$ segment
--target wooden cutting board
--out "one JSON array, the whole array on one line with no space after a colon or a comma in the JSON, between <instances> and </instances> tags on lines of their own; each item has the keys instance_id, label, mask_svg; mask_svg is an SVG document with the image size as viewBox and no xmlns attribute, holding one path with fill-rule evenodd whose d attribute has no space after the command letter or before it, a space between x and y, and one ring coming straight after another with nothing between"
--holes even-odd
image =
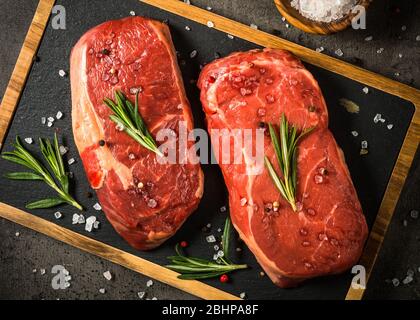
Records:
<instances>
[{"instance_id":1,"label":"wooden cutting board","mask_svg":"<svg viewBox=\"0 0 420 320\"><path fill-rule=\"evenodd\" d=\"M227 194L218 165L203 165L206 180L204 197L198 209L173 238L153 252L139 252L128 246L115 232L102 214L91 209L96 200L85 197L90 190L73 141L70 114L71 107L69 79L58 77L58 69L68 70L70 49L84 32L101 22L127 16L132 9L139 15L168 21L176 47L180 54L179 59L187 93L193 109L196 127L204 128L204 119L195 82L201 66L219 55L224 56L235 51L264 47L288 49L301 58L320 83L329 109L331 130L344 152L371 231L369 240L360 263L366 267L369 276L419 142L420 120L420 94L418 90L263 32L176 0L120 1L117 8L112 0L76 1L64 0L59 2L67 9L67 30L54 30L48 21L54 0L41 0L19 56L0 108L0 151L8 151L16 135L35 138L50 136L57 128L70 150L68 157L75 157L77 161L70 168L75 176L75 195L87 209L86 216L96 215L101 222L101 229L93 233L87 233L81 225L71 225L72 208L60 207L65 217L57 221L53 216L54 209L29 211L24 209L25 203L51 193L45 185L35 183L12 182L0 177L0 216L52 237L203 298L210 299L237 299L241 292L246 292L249 298L260 299L360 299L365 291L350 289L351 273L311 280L296 289L281 289L274 286L268 278L259 276L261 269L250 252L238 241L235 245L243 250L233 258L250 265L250 269L233 274L231 284L220 284L216 279L203 282L178 280L175 273L163 267L167 262L166 256L173 254L173 246L182 239L191 243L188 252L195 256L212 257L212 246L205 242L205 236L211 234L220 236L217 229L222 226L227 214L219 210L228 203ZM357 102L360 107L359 114L350 114L337 103L341 97ZM56 122L52 129L41 125L41 117L55 115L60 109L64 114L64 118ZM373 117L380 112L394 127L389 131L384 124L373 124ZM0 173L14 171L18 167L0 159ZM363 157L359 155L361 139L369 141L369 154ZM188 53L197 49L198 57L191 59ZM209 222L212 226L206 233L201 230ZM358 138L351 135L352 129L359 132ZM362 92L364 86L369 87L369 95ZM209 20L214 24L213 28L206 27ZM39 62L33 63L34 56L39 55ZM88 17L84 12L96 12ZM189 26L192 31L186 31L185 26Z\"/></svg>"}]
</instances>

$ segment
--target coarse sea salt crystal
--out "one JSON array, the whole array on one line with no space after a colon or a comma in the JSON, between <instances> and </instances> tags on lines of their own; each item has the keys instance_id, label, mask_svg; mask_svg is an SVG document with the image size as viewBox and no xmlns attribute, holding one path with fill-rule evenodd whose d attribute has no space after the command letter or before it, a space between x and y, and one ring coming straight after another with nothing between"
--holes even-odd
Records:
<instances>
[{"instance_id":1,"label":"coarse sea salt crystal","mask_svg":"<svg viewBox=\"0 0 420 320\"><path fill-rule=\"evenodd\" d=\"M341 49L337 49L335 52L336 55L340 57L344 55L343 51Z\"/></svg>"},{"instance_id":2,"label":"coarse sea salt crystal","mask_svg":"<svg viewBox=\"0 0 420 320\"><path fill-rule=\"evenodd\" d=\"M393 128L393 124L388 124L387 127L388 130L391 130Z\"/></svg>"},{"instance_id":3,"label":"coarse sea salt crystal","mask_svg":"<svg viewBox=\"0 0 420 320\"><path fill-rule=\"evenodd\" d=\"M378 123L380 120L381 118L382 120L382 115L378 113L378 114L375 115L374 120L373 118L374 123Z\"/></svg>"},{"instance_id":4,"label":"coarse sea salt crystal","mask_svg":"<svg viewBox=\"0 0 420 320\"><path fill-rule=\"evenodd\" d=\"M79 219L79 214L75 213L74 215L73 213L72 220L72 224L77 224Z\"/></svg>"},{"instance_id":5,"label":"coarse sea salt crystal","mask_svg":"<svg viewBox=\"0 0 420 320\"><path fill-rule=\"evenodd\" d=\"M94 209L98 211L102 210L102 208L100 204L99 203L95 203L93 206Z\"/></svg>"},{"instance_id":6,"label":"coarse sea salt crystal","mask_svg":"<svg viewBox=\"0 0 420 320\"><path fill-rule=\"evenodd\" d=\"M58 211L54 213L54 217L57 219L60 219L62 217L62 213Z\"/></svg>"},{"instance_id":7,"label":"coarse sea salt crystal","mask_svg":"<svg viewBox=\"0 0 420 320\"><path fill-rule=\"evenodd\" d=\"M44 126L46 123L46 117L41 117L41 122Z\"/></svg>"},{"instance_id":8,"label":"coarse sea salt crystal","mask_svg":"<svg viewBox=\"0 0 420 320\"><path fill-rule=\"evenodd\" d=\"M221 248L217 245L213 245L215 246L213 247L215 251L217 251Z\"/></svg>"},{"instance_id":9,"label":"coarse sea salt crystal","mask_svg":"<svg viewBox=\"0 0 420 320\"><path fill-rule=\"evenodd\" d=\"M210 235L206 237L206 241L209 243L213 243L216 242L216 237L215 239L214 235Z\"/></svg>"},{"instance_id":10,"label":"coarse sea salt crystal","mask_svg":"<svg viewBox=\"0 0 420 320\"><path fill-rule=\"evenodd\" d=\"M370 93L369 92L369 88L367 87L365 87L361 90L366 94Z\"/></svg>"},{"instance_id":11,"label":"coarse sea salt crystal","mask_svg":"<svg viewBox=\"0 0 420 320\"><path fill-rule=\"evenodd\" d=\"M94 222L96 221L96 217L94 216L89 216L86 220L85 229L86 231L91 232L93 227Z\"/></svg>"},{"instance_id":12,"label":"coarse sea salt crystal","mask_svg":"<svg viewBox=\"0 0 420 320\"><path fill-rule=\"evenodd\" d=\"M226 212L227 208L226 210L226 206L222 206L220 209L220 212L223 212L221 213Z\"/></svg>"},{"instance_id":13,"label":"coarse sea salt crystal","mask_svg":"<svg viewBox=\"0 0 420 320\"><path fill-rule=\"evenodd\" d=\"M251 22L250 26L252 29L257 30L258 30L258 26L256 24L252 23Z\"/></svg>"},{"instance_id":14,"label":"coarse sea salt crystal","mask_svg":"<svg viewBox=\"0 0 420 320\"><path fill-rule=\"evenodd\" d=\"M153 286L154 282L153 284L153 280L149 280L146 282L146 286L149 287Z\"/></svg>"},{"instance_id":15,"label":"coarse sea salt crystal","mask_svg":"<svg viewBox=\"0 0 420 320\"><path fill-rule=\"evenodd\" d=\"M197 50L192 50L194 51L191 51L189 55L191 59L192 58L195 58L197 55L198 54Z\"/></svg>"},{"instance_id":16,"label":"coarse sea salt crystal","mask_svg":"<svg viewBox=\"0 0 420 320\"><path fill-rule=\"evenodd\" d=\"M410 283L414 280L412 276L406 276L408 277L404 278L402 282L406 285Z\"/></svg>"},{"instance_id":17,"label":"coarse sea salt crystal","mask_svg":"<svg viewBox=\"0 0 420 320\"><path fill-rule=\"evenodd\" d=\"M137 292L137 295L139 299L143 299L145 297L146 293L147 292L142 291L144 292Z\"/></svg>"},{"instance_id":18,"label":"coarse sea salt crystal","mask_svg":"<svg viewBox=\"0 0 420 320\"><path fill-rule=\"evenodd\" d=\"M208 6L206 6L206 10L211 11L212 11L212 7Z\"/></svg>"},{"instance_id":19,"label":"coarse sea salt crystal","mask_svg":"<svg viewBox=\"0 0 420 320\"><path fill-rule=\"evenodd\" d=\"M185 30L190 31L192 29L188 26L185 26Z\"/></svg>"},{"instance_id":20,"label":"coarse sea salt crystal","mask_svg":"<svg viewBox=\"0 0 420 320\"><path fill-rule=\"evenodd\" d=\"M48 127L52 127L53 126L53 122L48 122L47 125Z\"/></svg>"},{"instance_id":21,"label":"coarse sea salt crystal","mask_svg":"<svg viewBox=\"0 0 420 320\"><path fill-rule=\"evenodd\" d=\"M219 228L218 227L217 232L221 232L222 230L223 229Z\"/></svg>"},{"instance_id":22,"label":"coarse sea salt crystal","mask_svg":"<svg viewBox=\"0 0 420 320\"><path fill-rule=\"evenodd\" d=\"M65 71L61 69L62 70L58 70L60 71L58 72L60 77L65 77L66 76L66 72Z\"/></svg>"},{"instance_id":23,"label":"coarse sea salt crystal","mask_svg":"<svg viewBox=\"0 0 420 320\"><path fill-rule=\"evenodd\" d=\"M16 232L15 235L17 237L21 236L20 235L20 232Z\"/></svg>"},{"instance_id":24,"label":"coarse sea salt crystal","mask_svg":"<svg viewBox=\"0 0 420 320\"><path fill-rule=\"evenodd\" d=\"M232 40L233 38L234 40L234 36L230 34L227 34L227 37Z\"/></svg>"},{"instance_id":25,"label":"coarse sea salt crystal","mask_svg":"<svg viewBox=\"0 0 420 320\"><path fill-rule=\"evenodd\" d=\"M63 117L63 113L60 111L58 111L56 115L56 119L59 120Z\"/></svg>"},{"instance_id":26,"label":"coarse sea salt crystal","mask_svg":"<svg viewBox=\"0 0 420 320\"><path fill-rule=\"evenodd\" d=\"M84 224L86 220L85 219L84 215L79 215L77 223L80 224Z\"/></svg>"},{"instance_id":27,"label":"coarse sea salt crystal","mask_svg":"<svg viewBox=\"0 0 420 320\"><path fill-rule=\"evenodd\" d=\"M358 135L358 132L356 131L352 131L351 134L355 137L359 136Z\"/></svg>"},{"instance_id":28,"label":"coarse sea salt crystal","mask_svg":"<svg viewBox=\"0 0 420 320\"><path fill-rule=\"evenodd\" d=\"M30 137L28 137L23 140L28 144L32 144L33 143L33 139Z\"/></svg>"},{"instance_id":29,"label":"coarse sea salt crystal","mask_svg":"<svg viewBox=\"0 0 420 320\"><path fill-rule=\"evenodd\" d=\"M245 206L247 202L247 199L245 198L241 198L240 200L240 204L241 206Z\"/></svg>"},{"instance_id":30,"label":"coarse sea salt crystal","mask_svg":"<svg viewBox=\"0 0 420 320\"><path fill-rule=\"evenodd\" d=\"M112 279L112 275L110 271L105 271L103 274L104 278L109 281Z\"/></svg>"},{"instance_id":31,"label":"coarse sea salt crystal","mask_svg":"<svg viewBox=\"0 0 420 320\"><path fill-rule=\"evenodd\" d=\"M393 280L392 278L392 283L394 287L395 287L399 286L400 282L399 279L395 278Z\"/></svg>"},{"instance_id":32,"label":"coarse sea salt crystal","mask_svg":"<svg viewBox=\"0 0 420 320\"><path fill-rule=\"evenodd\" d=\"M321 46L321 47L316 48L316 52L320 53L324 51L325 50L324 47Z\"/></svg>"},{"instance_id":33,"label":"coarse sea salt crystal","mask_svg":"<svg viewBox=\"0 0 420 320\"><path fill-rule=\"evenodd\" d=\"M40 268L40 274L43 275L46 273L46 269L42 268L41 270Z\"/></svg>"},{"instance_id":34,"label":"coarse sea salt crystal","mask_svg":"<svg viewBox=\"0 0 420 320\"><path fill-rule=\"evenodd\" d=\"M417 210L411 210L410 213L411 218L416 219L419 217L419 211Z\"/></svg>"},{"instance_id":35,"label":"coarse sea salt crystal","mask_svg":"<svg viewBox=\"0 0 420 320\"><path fill-rule=\"evenodd\" d=\"M106 291L105 288L100 288L99 291L101 294L105 294Z\"/></svg>"},{"instance_id":36,"label":"coarse sea salt crystal","mask_svg":"<svg viewBox=\"0 0 420 320\"><path fill-rule=\"evenodd\" d=\"M385 48L379 48L377 51L378 55L379 54L383 53L384 49Z\"/></svg>"},{"instance_id":37,"label":"coarse sea salt crystal","mask_svg":"<svg viewBox=\"0 0 420 320\"><path fill-rule=\"evenodd\" d=\"M213 28L215 25L214 26L214 22L210 21L207 21L207 25L209 28Z\"/></svg>"},{"instance_id":38,"label":"coarse sea salt crystal","mask_svg":"<svg viewBox=\"0 0 420 320\"><path fill-rule=\"evenodd\" d=\"M64 155L68 152L68 148L64 146L61 145L59 148L59 151L61 155Z\"/></svg>"},{"instance_id":39,"label":"coarse sea salt crystal","mask_svg":"<svg viewBox=\"0 0 420 320\"><path fill-rule=\"evenodd\" d=\"M71 165L74 163L75 163L75 159L74 158L70 158L68 161L68 164Z\"/></svg>"},{"instance_id":40,"label":"coarse sea salt crystal","mask_svg":"<svg viewBox=\"0 0 420 320\"><path fill-rule=\"evenodd\" d=\"M245 292L241 292L243 293L240 293L240 298L243 299L246 297L246 293Z\"/></svg>"},{"instance_id":41,"label":"coarse sea salt crystal","mask_svg":"<svg viewBox=\"0 0 420 320\"><path fill-rule=\"evenodd\" d=\"M98 220L94 222L93 227L94 229L98 229L100 224L100 223Z\"/></svg>"},{"instance_id":42,"label":"coarse sea salt crystal","mask_svg":"<svg viewBox=\"0 0 420 320\"><path fill-rule=\"evenodd\" d=\"M361 148L363 149L367 149L368 145L368 142L365 140L364 139L361 143Z\"/></svg>"},{"instance_id":43,"label":"coarse sea salt crystal","mask_svg":"<svg viewBox=\"0 0 420 320\"><path fill-rule=\"evenodd\" d=\"M416 41L420 41L420 35L417 35L416 37Z\"/></svg>"},{"instance_id":44,"label":"coarse sea salt crystal","mask_svg":"<svg viewBox=\"0 0 420 320\"><path fill-rule=\"evenodd\" d=\"M135 11L131 10L133 11L130 11L130 15L133 16L137 15L136 14Z\"/></svg>"},{"instance_id":45,"label":"coarse sea salt crystal","mask_svg":"<svg viewBox=\"0 0 420 320\"><path fill-rule=\"evenodd\" d=\"M54 117L51 117L51 116L46 119L50 122L54 122L55 121Z\"/></svg>"},{"instance_id":46,"label":"coarse sea salt crystal","mask_svg":"<svg viewBox=\"0 0 420 320\"><path fill-rule=\"evenodd\" d=\"M373 40L373 36L367 36L365 39L365 41L369 41Z\"/></svg>"}]
</instances>

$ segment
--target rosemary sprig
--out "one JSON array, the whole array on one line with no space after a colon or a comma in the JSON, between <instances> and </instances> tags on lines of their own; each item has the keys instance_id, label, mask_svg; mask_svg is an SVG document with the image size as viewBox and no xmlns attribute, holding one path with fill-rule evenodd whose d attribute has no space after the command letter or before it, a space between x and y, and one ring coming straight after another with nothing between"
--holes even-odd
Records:
<instances>
[{"instance_id":1,"label":"rosemary sprig","mask_svg":"<svg viewBox=\"0 0 420 320\"><path fill-rule=\"evenodd\" d=\"M313 130L315 127L308 128L304 130L299 134L297 128L294 126L289 124L284 114L281 117L279 133L280 141L279 140L275 129L272 124L269 124L269 129L270 135L283 179L278 176L273 166L267 156L265 156L265 164L272 179L275 185L281 194L289 203L294 211L296 211L296 196L297 174L297 144L299 140Z\"/></svg>"},{"instance_id":2,"label":"rosemary sprig","mask_svg":"<svg viewBox=\"0 0 420 320\"><path fill-rule=\"evenodd\" d=\"M140 114L138 104L138 91L136 94L134 107L131 102L126 98L122 92L117 90L115 93L115 101L108 98L104 98L104 102L114 113L109 117L119 127L131 137L147 149L153 151L159 156L163 156L157 145L146 126L143 119Z\"/></svg>"},{"instance_id":3,"label":"rosemary sprig","mask_svg":"<svg viewBox=\"0 0 420 320\"><path fill-rule=\"evenodd\" d=\"M19 137L16 137L16 141L13 145L15 150L3 153L1 158L19 164L32 170L34 172L17 172L7 173L4 177L14 180L40 180L44 182L58 193L58 198L48 198L29 203L25 206L29 209L36 209L53 207L63 203L67 203L82 211L83 207L69 194L69 183L68 174L65 170L61 154L60 154L57 135L55 133L53 143L48 139L39 139L41 152L56 180L53 177L43 164L36 159L29 151L24 148L20 141Z\"/></svg>"},{"instance_id":4,"label":"rosemary sprig","mask_svg":"<svg viewBox=\"0 0 420 320\"><path fill-rule=\"evenodd\" d=\"M219 260L214 262L205 259L189 257L182 253L178 243L175 248L176 254L177 255L168 257L172 264L165 266L171 269L180 273L181 273L177 278L190 280L195 279L203 279L216 277L236 270L249 268L246 264L233 264L229 257L229 245L232 226L229 218L227 218L225 223L222 244L222 249L224 254Z\"/></svg>"}]
</instances>

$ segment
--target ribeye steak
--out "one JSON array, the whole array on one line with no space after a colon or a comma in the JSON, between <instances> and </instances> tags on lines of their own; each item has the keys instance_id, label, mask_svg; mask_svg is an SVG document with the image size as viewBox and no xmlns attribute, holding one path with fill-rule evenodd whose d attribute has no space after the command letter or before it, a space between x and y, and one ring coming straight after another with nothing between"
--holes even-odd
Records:
<instances>
[{"instance_id":1,"label":"ribeye steak","mask_svg":"<svg viewBox=\"0 0 420 320\"><path fill-rule=\"evenodd\" d=\"M104 212L115 229L129 244L138 249L146 250L154 248L173 235L186 219L197 207L203 192L203 175L199 164L160 164L153 152L147 150L125 133L116 129L115 123L108 118L111 112L102 102L105 97L113 98L115 90L120 90L134 103L134 91L140 91L139 100L140 112L153 137L159 129L166 128L178 131L178 122L186 121L188 131L193 130L193 118L185 93L183 84L169 30L167 24L139 17L131 17L124 19L106 22L85 33L72 50L71 59L72 118L74 138L90 184L96 191ZM102 140L106 143L103 147L98 142Z\"/></svg>"},{"instance_id":2,"label":"ribeye steak","mask_svg":"<svg viewBox=\"0 0 420 320\"><path fill-rule=\"evenodd\" d=\"M266 123L278 124L283 113L291 123L302 129L315 126L314 130L299 143L298 152L297 200L298 212L294 212L275 187L266 169L259 175L249 175L243 168L251 164L220 164L229 193L230 213L235 227L273 282L282 287L294 286L308 278L342 272L357 262L361 254L367 235L367 225L342 152L328 128L328 113L320 88L315 80L298 59L288 52L280 50L265 49L233 54L215 61L204 68L200 76L201 99L206 116L208 129L230 129L245 128L267 130ZM277 163L269 134L264 135L264 151L273 164ZM277 201L280 205L277 211L273 206Z\"/></svg>"}]
</instances>

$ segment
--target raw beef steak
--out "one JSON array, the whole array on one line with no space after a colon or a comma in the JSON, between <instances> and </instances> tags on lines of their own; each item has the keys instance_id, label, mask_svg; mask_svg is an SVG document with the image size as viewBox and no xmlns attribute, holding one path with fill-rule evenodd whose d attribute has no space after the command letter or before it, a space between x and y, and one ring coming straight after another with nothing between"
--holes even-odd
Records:
<instances>
[{"instance_id":1,"label":"raw beef steak","mask_svg":"<svg viewBox=\"0 0 420 320\"><path fill-rule=\"evenodd\" d=\"M314 130L299 143L298 150L297 202L298 211L294 212L275 187L262 161L261 175L247 175L246 166L256 165L245 158L242 164L220 164L229 193L230 213L235 227L273 282L282 287L294 286L308 278L342 272L356 263L360 257L367 235L367 225L342 152L328 128L328 115L326 105L317 82L296 57L286 51L270 49L265 49L233 54L207 65L201 73L198 86L201 90L201 99L207 120L208 129L244 129L267 130L266 123L272 123L278 127L283 112L289 122L302 129L315 126ZM264 152L279 171L270 137L264 134Z\"/></svg>"},{"instance_id":2,"label":"raw beef steak","mask_svg":"<svg viewBox=\"0 0 420 320\"><path fill-rule=\"evenodd\" d=\"M140 91L139 100L140 112L153 137L159 129L167 128L178 132L178 123L185 120L188 132L193 129L193 118L185 93L183 84L169 30L166 24L140 17L131 17L104 23L85 33L72 50L71 59L72 117L74 138L90 184L96 191L104 212L116 231L134 248L145 250L154 248L173 235L186 219L197 207L203 192L203 175L199 164L160 164L153 152L147 150L125 133L116 129L116 124L109 119L111 110L102 103L105 96L113 99L115 90L121 90L133 103L135 91ZM98 143L102 140L106 143L103 147Z\"/></svg>"}]
</instances>

